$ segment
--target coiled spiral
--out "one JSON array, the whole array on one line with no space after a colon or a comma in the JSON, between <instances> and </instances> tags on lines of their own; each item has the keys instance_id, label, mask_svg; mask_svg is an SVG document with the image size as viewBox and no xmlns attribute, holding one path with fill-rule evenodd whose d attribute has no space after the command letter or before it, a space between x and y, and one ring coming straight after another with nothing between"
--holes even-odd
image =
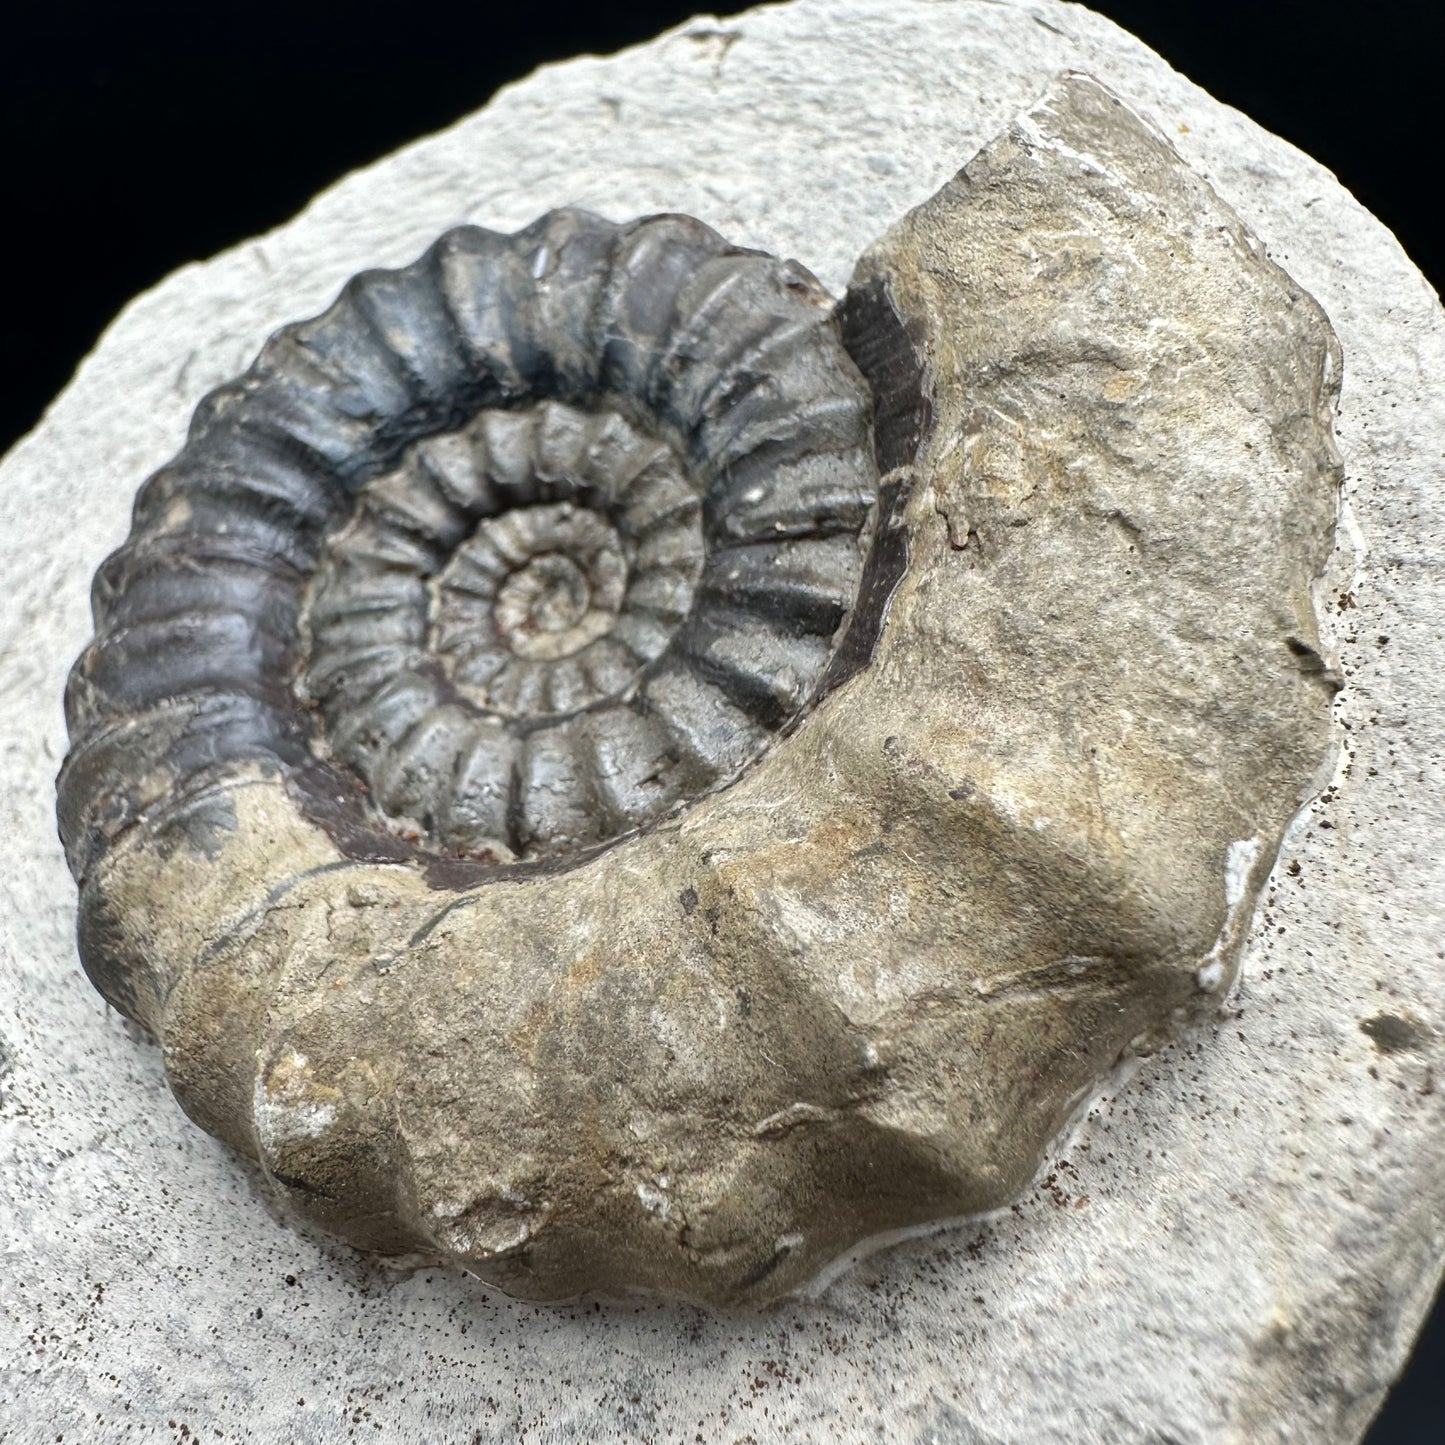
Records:
<instances>
[{"instance_id":1,"label":"coiled spiral","mask_svg":"<svg viewBox=\"0 0 1445 1445\"><path fill-rule=\"evenodd\" d=\"M486 866L573 859L637 830L735 777L816 695L858 594L877 506L869 390L839 338L830 298L801 266L730 245L700 221L668 214L619 226L578 210L557 210L510 237L469 226L448 232L413 266L357 275L326 314L277 333L248 372L202 401L181 454L142 488L129 540L99 570L93 592L96 638L74 667L66 701L73 746L60 780L61 830L79 879L128 828L187 810L199 817L237 768L276 768L352 857L428 856Z\"/></svg>"}]
</instances>

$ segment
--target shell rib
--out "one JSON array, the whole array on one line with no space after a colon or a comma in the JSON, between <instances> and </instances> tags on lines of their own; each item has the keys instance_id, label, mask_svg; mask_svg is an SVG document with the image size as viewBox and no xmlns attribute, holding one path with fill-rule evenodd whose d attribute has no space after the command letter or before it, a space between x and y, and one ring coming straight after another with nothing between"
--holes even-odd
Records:
<instances>
[{"instance_id":1,"label":"shell rib","mask_svg":"<svg viewBox=\"0 0 1445 1445\"><path fill-rule=\"evenodd\" d=\"M73 747L60 781L60 821L72 868L83 882L118 835L197 802L241 761L279 769L359 856L401 856L407 841L481 865L566 856L613 841L734 778L817 689L860 584L876 495L868 390L838 339L830 299L802 267L732 246L697 220L663 215L622 226L564 209L511 236L466 227L448 233L412 267L358 275L325 315L276 334L250 371L200 404L184 451L142 488L129 541L101 567L94 588L96 638L74 667L66 701Z\"/></svg>"}]
</instances>

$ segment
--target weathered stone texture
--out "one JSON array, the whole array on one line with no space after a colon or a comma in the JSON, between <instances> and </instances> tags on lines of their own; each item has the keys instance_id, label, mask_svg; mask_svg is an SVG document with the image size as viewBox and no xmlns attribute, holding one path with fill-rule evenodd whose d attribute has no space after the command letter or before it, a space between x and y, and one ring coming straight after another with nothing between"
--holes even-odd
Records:
<instances>
[{"instance_id":1,"label":"weathered stone texture","mask_svg":"<svg viewBox=\"0 0 1445 1445\"><path fill-rule=\"evenodd\" d=\"M1442 608L1445 317L1391 239L1315 165L1206 97L1105 21L1075 7L803 0L724 23L705 21L629 55L554 69L505 94L473 120L345 182L286 230L177 276L128 310L38 431L6 460L6 779L0 795L11 893L3 915L0 1231L0 1417L18 1440L165 1431L167 1419L244 1438L343 1438L357 1409L392 1432L446 1439L762 1439L1323 1441L1355 1439L1405 1350L1439 1271L1442 1099L1431 1083L1445 998L1440 975ZM577 203L616 217L674 208L810 266L837 293L868 242L931 194L1065 68L1087 70L1155 119L1330 316L1347 358L1338 432L1346 468L1345 539L1318 597L1341 677L1337 773L1285 842L1223 1020L1204 1038L1154 1054L1093 1109L1018 1207L962 1233L909 1243L848 1271L820 1298L750 1320L664 1306L557 1311L496 1300L447 1271L391 1276L276 1227L246 1173L170 1105L159 1062L106 1016L73 963L71 885L50 829L50 780L61 756L59 682L86 635L85 582L124 531L133 483L167 459L199 394L242 368L269 330L318 309L361 266L403 263L457 221L516 227L550 204ZM1127 420L1153 401L1152 351L1126 329L1061 373L1055 437L1009 424L1028 372L1002 368L964 456L935 458L937 508L913 522L916 577L932 545L976 589L1004 583L1033 531L1095 583L1132 554L1150 586L1181 583L1218 538L1172 534L1166 498L1143 488L1127 521L1098 515L1110 473L1130 478ZM258 1112L244 1018L223 1033L239 1052L190 1103L218 1121L259 1113L278 1153L321 1173L333 1160L320 1146L396 1090L409 1110L449 1107L447 1067L435 1062L395 1080L349 1044L403 997L406 966L342 987L268 1047ZM1224 878L1183 863L1248 836L1254 786L1236 756L1189 735L1209 784L1177 824L1123 783L1130 736L1103 735L1095 807L1121 822L1112 838L1055 820L1036 834L1055 869L1066 841L1098 880L1120 859L1157 881L1133 911L1152 957L1167 896L1188 922L1162 990L1183 984L1182 961L1224 916ZM971 850L990 814L964 787L1007 776L1022 809L1047 761L1052 788L1086 777L1031 710L1056 675L1088 678L1081 716L1135 685L1177 708L1235 612L1169 655L1166 625L1134 625L1152 677L1039 667L1033 692L1009 699L1019 744L1007 757L978 741L1006 735L966 715L952 751L912 747L920 722L902 717L869 754L903 797L929 797ZM714 859L708 888L678 869L716 919L758 1025L757 1053L821 1079L840 1054L802 1049L746 913L728 911L727 884L808 944L859 925L845 909L802 914L785 906L823 853L792 836L820 816L734 818L740 861ZM1241 638L1248 667L1220 707L1263 691L1274 726L1319 700L1306 616L1296 610ZM1264 478L1305 477L1318 418L1303 409L1304 428L1196 436L1189 463L1253 509L1236 450L1254 442ZM1093 509L1061 509L1064 402L1134 372L1146 381L1069 442L1111 463L1078 479ZM1042 620L1066 627L1044 584L1005 599L1031 626L1012 635L979 593L963 599L981 669ZM701 972L671 995L644 956L617 1004L702 1031ZM1064 164L1058 109L991 149L979 178ZM956 351L934 344L936 365L1016 355L1006 313L981 291ZM267 918L246 967L275 969L289 929L321 931L327 907L303 890ZM454 1169L491 1167L436 1138L406 1165L439 1200ZM927 1086L895 1093L874 1127L897 1140L931 1128ZM956 622L905 580L884 641ZM852 1008L884 998L886 960L857 936ZM377 953L391 927L360 888L340 921ZM1319 384L1325 358L1276 334L1266 353L1294 359L1290 386ZM1299 589L1280 550L1236 615ZM603 949L626 927L658 939L665 926L583 908ZM820 1126L800 1114L770 1121L757 1097L747 1117L786 1142ZM505 911L448 926L514 949ZM552 1017L515 1021L519 1048L564 1038ZM591 1027L585 967L554 1003ZM320 1059L339 1062L320 1096L288 1051ZM989 222L988 184L940 198ZM1057 244L1083 294L1109 275ZM525 1111L525 1074L500 1077L498 1109ZM248 826L292 826L250 789ZM1183 747L1141 756L1138 771L1163 778ZM497 1244L511 1222L499 1216L459 1221ZM1127 212L1089 201L1083 219L1106 228ZM875 841L863 828L828 835L838 852ZM314 978L289 977L277 997L314 998ZM169 1006L216 1018L214 1004L178 993ZM1118 163L1088 173L1078 179L1097 198ZM1022 257L1007 275L1027 302L1031 264ZM1036 938L1090 921L1049 919L1040 907ZM853 707L863 673L824 706ZM939 281L925 265L911 282L922 299ZM1276 277L1240 252L1240 277ZM905 765L925 756L948 787ZM399 1172L378 1155L378 1188ZM1028 834L992 817L1015 847Z\"/></svg>"}]
</instances>

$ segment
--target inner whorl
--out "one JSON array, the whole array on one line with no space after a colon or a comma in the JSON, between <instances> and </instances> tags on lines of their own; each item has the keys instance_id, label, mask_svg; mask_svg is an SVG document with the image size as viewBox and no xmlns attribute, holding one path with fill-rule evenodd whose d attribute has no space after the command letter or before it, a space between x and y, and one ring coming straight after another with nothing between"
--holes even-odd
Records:
<instances>
[{"instance_id":1,"label":"inner whorl","mask_svg":"<svg viewBox=\"0 0 1445 1445\"><path fill-rule=\"evenodd\" d=\"M862 584L877 499L869 391L840 340L830 298L799 265L735 247L687 216L658 216L623 225L563 209L510 236L467 226L447 233L412 267L359 274L324 315L276 333L248 372L201 402L182 453L141 489L130 538L98 571L93 593L96 638L74 667L66 700L72 747L60 780L60 821L73 872L82 880L115 839L200 808L240 772L275 768L351 857L434 855L486 863L578 858L732 781L814 697Z\"/></svg>"}]
</instances>

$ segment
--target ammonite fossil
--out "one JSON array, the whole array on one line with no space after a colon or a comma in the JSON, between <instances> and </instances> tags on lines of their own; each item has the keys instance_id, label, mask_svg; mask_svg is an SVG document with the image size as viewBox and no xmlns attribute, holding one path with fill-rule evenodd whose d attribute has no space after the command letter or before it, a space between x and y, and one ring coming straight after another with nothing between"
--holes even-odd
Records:
<instances>
[{"instance_id":1,"label":"ammonite fossil","mask_svg":"<svg viewBox=\"0 0 1445 1445\"><path fill-rule=\"evenodd\" d=\"M382 828L438 857L490 862L560 858L616 839L734 777L816 692L859 587L876 497L867 389L839 341L829 299L803 268L731 246L699 221L663 215L620 227L578 211L556 211L514 237L472 228L449 232L413 267L358 276L324 317L279 332L246 375L202 403L184 451L141 492L131 537L96 578L96 640L75 668L67 704L75 745L60 787L64 829L78 872L87 873L111 837L165 796L166 810L189 809L237 759L273 761L336 822L356 856L401 856ZM95 960L101 987L125 999Z\"/></svg>"},{"instance_id":2,"label":"ammonite fossil","mask_svg":"<svg viewBox=\"0 0 1445 1445\"><path fill-rule=\"evenodd\" d=\"M1022 1187L1063 1120L1124 1052L1165 1034L1227 984L1254 897L1321 749L1328 694L1308 595L1333 527L1330 338L1316 308L1250 245L1236 218L1111 96L1079 79L866 255L841 308L802 266L731 245L700 221L668 214L620 225L564 208L513 236L461 227L404 270L362 273L322 317L279 331L247 373L202 401L182 452L141 489L130 537L95 577L96 638L75 666L66 702L73 746L59 781L61 831L81 893L81 957L105 997L161 1038L173 1087L196 1121L254 1158L298 1213L363 1248L452 1259L512 1292L543 1298L642 1287L718 1301L774 1298L866 1236L998 1205ZM1170 459L1187 446L1212 460L1214 497L1174 485ZM1248 557L1224 621L1199 579ZM1218 521L1220 498L1251 516L1248 543Z\"/></svg>"}]
</instances>

